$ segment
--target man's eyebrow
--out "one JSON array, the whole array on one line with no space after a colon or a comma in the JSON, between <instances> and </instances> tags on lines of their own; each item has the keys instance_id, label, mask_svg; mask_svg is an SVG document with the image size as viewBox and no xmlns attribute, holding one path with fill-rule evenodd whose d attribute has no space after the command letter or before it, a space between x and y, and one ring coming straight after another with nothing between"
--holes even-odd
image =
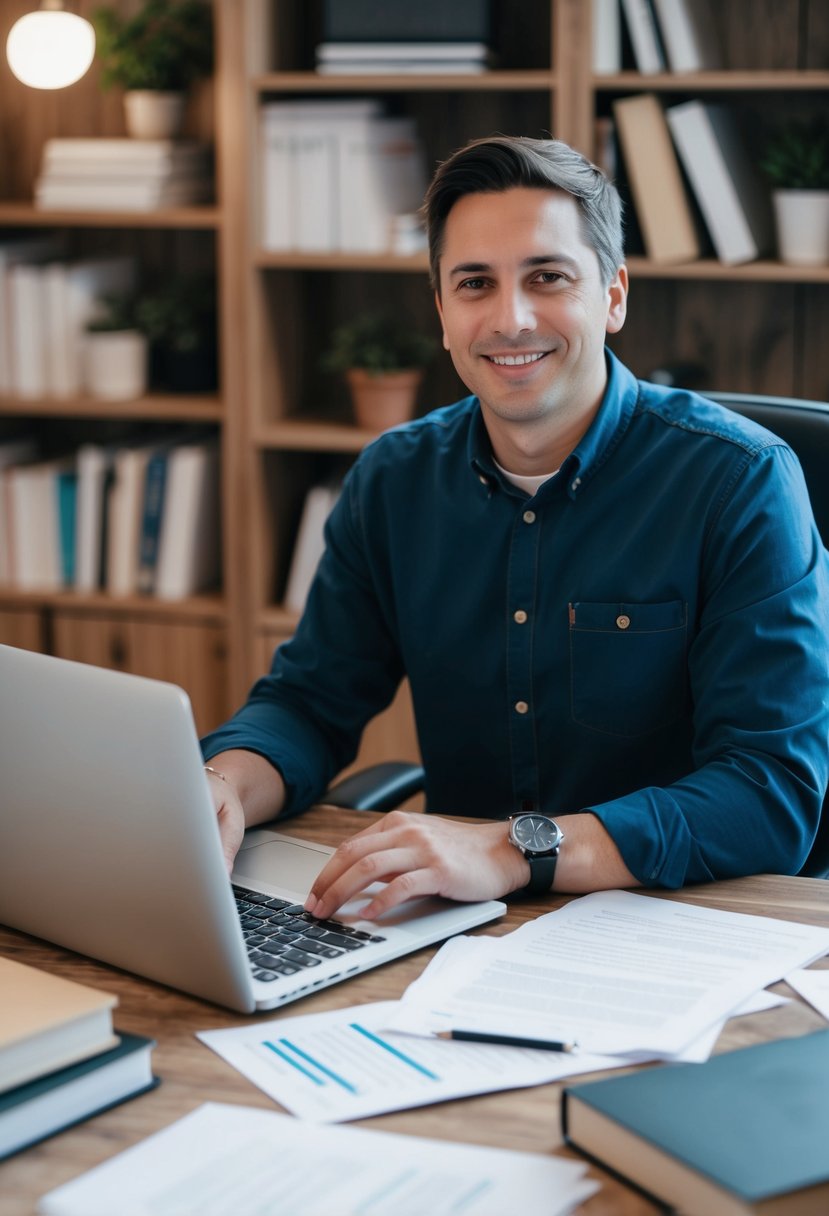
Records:
<instances>
[{"instance_id":1,"label":"man's eyebrow","mask_svg":"<svg viewBox=\"0 0 829 1216\"><path fill-rule=\"evenodd\" d=\"M552 254L534 255L530 256L523 260L521 266L528 268L533 268L541 266L563 266L575 273L578 269L578 263L567 254L551 253ZM492 270L491 264L483 262L464 262L456 265L448 272L450 278L458 275L486 273Z\"/></svg>"}]
</instances>

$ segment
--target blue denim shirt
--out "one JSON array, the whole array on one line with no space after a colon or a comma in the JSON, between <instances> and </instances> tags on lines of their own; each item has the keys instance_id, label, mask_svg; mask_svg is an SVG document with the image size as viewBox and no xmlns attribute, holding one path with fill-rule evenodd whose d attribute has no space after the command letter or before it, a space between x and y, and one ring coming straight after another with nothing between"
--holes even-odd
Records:
<instances>
[{"instance_id":1,"label":"blue denim shirt","mask_svg":"<svg viewBox=\"0 0 829 1216\"><path fill-rule=\"evenodd\" d=\"M471 397L377 438L355 462L328 525L326 550L295 638L278 650L270 674L257 682L244 708L203 742L206 757L236 746L264 755L281 771L289 790L288 814L305 808L354 755L364 723L390 701L403 674L410 678L430 811L497 818L531 807L552 814L590 810L603 821L629 869L643 884L669 887L760 871L797 872L815 834L829 763L829 653L827 556L816 529L799 464L786 444L749 421L694 394L639 382L608 352L609 382L599 413L560 471L531 498L504 479L496 467L477 399Z\"/></svg>"}]
</instances>

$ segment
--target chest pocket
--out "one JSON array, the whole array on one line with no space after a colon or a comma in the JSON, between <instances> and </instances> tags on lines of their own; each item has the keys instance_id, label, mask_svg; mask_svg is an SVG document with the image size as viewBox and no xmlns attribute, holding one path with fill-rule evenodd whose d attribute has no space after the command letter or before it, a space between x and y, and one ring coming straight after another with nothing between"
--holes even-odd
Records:
<instances>
[{"instance_id":1,"label":"chest pocket","mask_svg":"<svg viewBox=\"0 0 829 1216\"><path fill-rule=\"evenodd\" d=\"M574 603L569 606L571 712L574 722L616 736L637 737L671 724L680 716L687 702L687 605L679 600L665 603Z\"/></svg>"}]
</instances>

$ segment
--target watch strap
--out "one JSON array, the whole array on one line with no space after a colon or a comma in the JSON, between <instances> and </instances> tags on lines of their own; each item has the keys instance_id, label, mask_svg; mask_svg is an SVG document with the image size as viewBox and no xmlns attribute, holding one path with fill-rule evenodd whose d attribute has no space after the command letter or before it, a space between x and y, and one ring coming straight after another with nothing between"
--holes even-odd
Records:
<instances>
[{"instance_id":1,"label":"watch strap","mask_svg":"<svg viewBox=\"0 0 829 1216\"><path fill-rule=\"evenodd\" d=\"M516 894L527 895L548 894L552 887L560 849L556 848L554 853L543 855L524 855L530 867L531 876L527 885L519 890Z\"/></svg>"}]
</instances>

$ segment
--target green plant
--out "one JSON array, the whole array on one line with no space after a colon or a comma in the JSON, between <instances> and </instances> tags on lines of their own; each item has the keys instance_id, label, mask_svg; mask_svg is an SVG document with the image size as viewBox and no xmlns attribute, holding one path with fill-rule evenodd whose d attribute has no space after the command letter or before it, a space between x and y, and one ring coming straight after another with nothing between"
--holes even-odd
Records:
<instances>
[{"instance_id":1,"label":"green plant","mask_svg":"<svg viewBox=\"0 0 829 1216\"><path fill-rule=\"evenodd\" d=\"M352 321L337 328L332 335L332 345L323 360L324 369L331 371L342 371L353 368L361 368L375 374L423 367L430 361L437 347L435 339L418 332L405 322L376 313L365 313L357 316Z\"/></svg>"},{"instance_id":2,"label":"green plant","mask_svg":"<svg viewBox=\"0 0 829 1216\"><path fill-rule=\"evenodd\" d=\"M216 288L212 279L202 276L189 278L174 278L143 294L136 303L136 318L139 326L154 345L176 352L190 352L200 349L206 344L216 342Z\"/></svg>"},{"instance_id":3,"label":"green plant","mask_svg":"<svg viewBox=\"0 0 829 1216\"><path fill-rule=\"evenodd\" d=\"M102 332L112 332L137 329L141 328L137 318L137 298L133 295L121 295L119 296L104 296L98 302L98 309L93 317L86 323L86 331L91 333Z\"/></svg>"},{"instance_id":4,"label":"green plant","mask_svg":"<svg viewBox=\"0 0 829 1216\"><path fill-rule=\"evenodd\" d=\"M760 163L761 168L774 188L780 189L829 190L829 123L821 115L810 119L793 119L780 125L769 135Z\"/></svg>"},{"instance_id":5,"label":"green plant","mask_svg":"<svg viewBox=\"0 0 829 1216\"><path fill-rule=\"evenodd\" d=\"M200 0L181 0L171 3L166 0L148 0L135 15L126 18L112 8L100 8L91 15L97 39L97 54L103 66L101 82L104 89L116 84L128 90L183 91L197 78L210 74L213 65L212 16L210 5Z\"/></svg>"}]
</instances>

